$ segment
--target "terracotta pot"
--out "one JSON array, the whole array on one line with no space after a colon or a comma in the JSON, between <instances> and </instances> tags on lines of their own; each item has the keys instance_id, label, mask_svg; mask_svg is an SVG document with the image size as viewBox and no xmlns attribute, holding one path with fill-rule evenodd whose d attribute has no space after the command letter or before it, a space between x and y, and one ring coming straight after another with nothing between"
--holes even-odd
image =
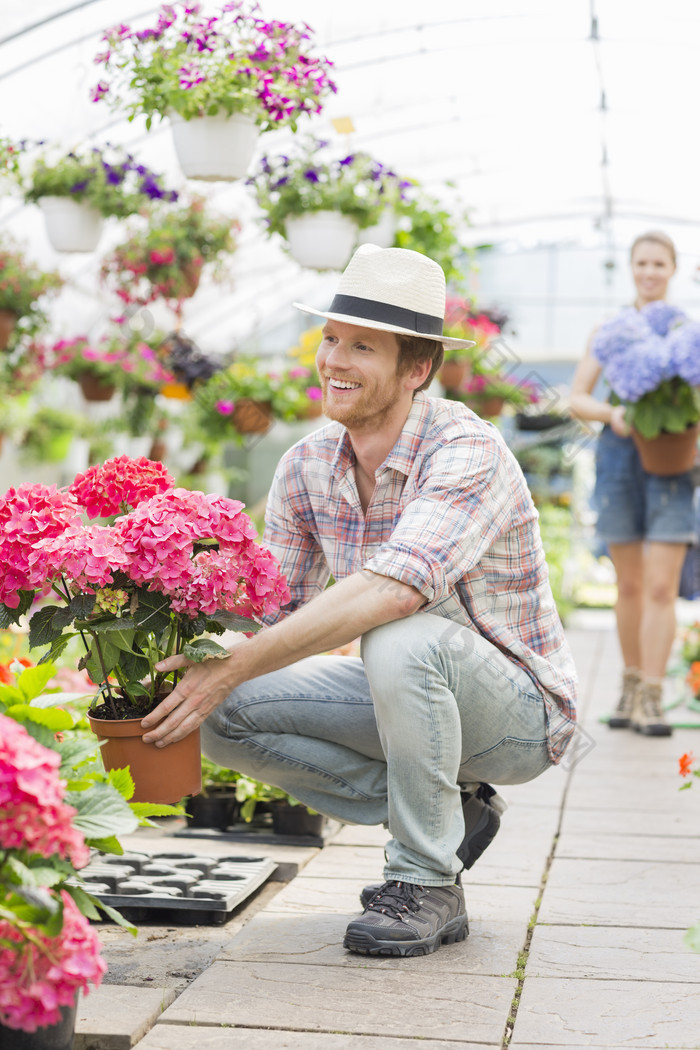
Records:
<instances>
[{"instance_id":1,"label":"terracotta pot","mask_svg":"<svg viewBox=\"0 0 700 1050\"><path fill-rule=\"evenodd\" d=\"M320 270L342 270L350 258L357 238L358 230L357 224L347 216L334 211L317 211L289 217L285 223L285 232L290 254L301 266Z\"/></svg>"},{"instance_id":2,"label":"terracotta pot","mask_svg":"<svg viewBox=\"0 0 700 1050\"><path fill-rule=\"evenodd\" d=\"M632 436L640 457L643 469L648 473L663 476L679 475L688 471L693 467L695 461L700 424L695 424L679 434L663 432L653 439L644 438L638 431L632 429Z\"/></svg>"},{"instance_id":3,"label":"terracotta pot","mask_svg":"<svg viewBox=\"0 0 700 1050\"><path fill-rule=\"evenodd\" d=\"M180 294L177 298L190 298L195 294L199 286L202 272L202 264L196 265L192 262L183 267L181 274L182 279L180 287Z\"/></svg>"},{"instance_id":4,"label":"terracotta pot","mask_svg":"<svg viewBox=\"0 0 700 1050\"><path fill-rule=\"evenodd\" d=\"M310 398L308 403L303 411L301 419L309 420L321 417L323 413L322 404L322 400L312 400Z\"/></svg>"},{"instance_id":5,"label":"terracotta pot","mask_svg":"<svg viewBox=\"0 0 700 1050\"><path fill-rule=\"evenodd\" d=\"M456 391L460 389L470 374L471 368L470 362L466 360L454 359L446 358L438 371L437 376L438 380L446 390Z\"/></svg>"},{"instance_id":6,"label":"terracotta pot","mask_svg":"<svg viewBox=\"0 0 700 1050\"><path fill-rule=\"evenodd\" d=\"M209 181L232 181L244 177L256 147L260 132L253 118L242 114L218 114L185 120L178 114L172 112L170 116L174 147L179 165L187 178Z\"/></svg>"},{"instance_id":7,"label":"terracotta pot","mask_svg":"<svg viewBox=\"0 0 700 1050\"><path fill-rule=\"evenodd\" d=\"M8 347L16 325L18 320L17 315L11 311L4 309L0 309L0 351L5 351Z\"/></svg>"},{"instance_id":8,"label":"terracotta pot","mask_svg":"<svg viewBox=\"0 0 700 1050\"><path fill-rule=\"evenodd\" d=\"M483 418L492 418L500 416L504 405L504 397L478 397L468 398L464 401L473 411Z\"/></svg>"},{"instance_id":9,"label":"terracotta pot","mask_svg":"<svg viewBox=\"0 0 700 1050\"><path fill-rule=\"evenodd\" d=\"M89 373L84 373L78 380L84 399L89 402L105 402L111 400L116 390L116 385L108 383Z\"/></svg>"},{"instance_id":10,"label":"terracotta pot","mask_svg":"<svg viewBox=\"0 0 700 1050\"><path fill-rule=\"evenodd\" d=\"M35 1032L27 1032L9 1028L0 1023L0 1047L10 1050L73 1050L77 1007L75 1004L60 1008L61 1020L53 1025L39 1027Z\"/></svg>"},{"instance_id":11,"label":"terracotta pot","mask_svg":"<svg viewBox=\"0 0 700 1050\"><path fill-rule=\"evenodd\" d=\"M273 420L272 405L268 402L262 402L247 398L242 398L236 402L234 410L229 418L232 424L240 434L264 433L268 430Z\"/></svg>"},{"instance_id":12,"label":"terracotta pot","mask_svg":"<svg viewBox=\"0 0 700 1050\"><path fill-rule=\"evenodd\" d=\"M178 803L184 796L198 794L201 790L201 756L200 735L199 728L177 743L161 748L142 740L143 730L140 718L113 720L93 718L88 712L88 717L91 728L100 741L105 741L100 750L105 770L129 767L135 786L135 793L130 801L170 804Z\"/></svg>"}]
</instances>

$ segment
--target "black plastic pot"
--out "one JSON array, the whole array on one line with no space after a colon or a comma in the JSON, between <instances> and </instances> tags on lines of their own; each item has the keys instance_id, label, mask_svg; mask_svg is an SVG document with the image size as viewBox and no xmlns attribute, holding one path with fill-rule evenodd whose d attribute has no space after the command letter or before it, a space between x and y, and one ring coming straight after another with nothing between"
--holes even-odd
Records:
<instances>
[{"instance_id":1,"label":"black plastic pot","mask_svg":"<svg viewBox=\"0 0 700 1050\"><path fill-rule=\"evenodd\" d=\"M191 827L206 827L224 830L236 822L240 807L233 790L223 787L219 789L212 787L207 790L207 794L202 794L190 797L187 801L185 807L187 824Z\"/></svg>"},{"instance_id":2,"label":"black plastic pot","mask_svg":"<svg viewBox=\"0 0 700 1050\"><path fill-rule=\"evenodd\" d=\"M76 1004L61 1008L61 1021L53 1025L40 1027L32 1033L9 1028L0 1023L0 1047L9 1050L73 1050L77 1008Z\"/></svg>"},{"instance_id":3,"label":"black plastic pot","mask_svg":"<svg viewBox=\"0 0 700 1050\"><path fill-rule=\"evenodd\" d=\"M303 805L292 806L284 802L272 804L272 823L274 832L279 835L296 836L321 836L325 819L323 815L318 813L312 813Z\"/></svg>"}]
</instances>

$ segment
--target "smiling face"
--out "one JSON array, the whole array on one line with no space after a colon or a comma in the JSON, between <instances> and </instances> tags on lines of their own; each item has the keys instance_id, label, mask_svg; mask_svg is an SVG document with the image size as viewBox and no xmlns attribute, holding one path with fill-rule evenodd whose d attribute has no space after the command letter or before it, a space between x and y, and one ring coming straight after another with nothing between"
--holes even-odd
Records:
<instances>
[{"instance_id":1,"label":"smiling face","mask_svg":"<svg viewBox=\"0 0 700 1050\"><path fill-rule=\"evenodd\" d=\"M640 307L651 302L665 299L669 282L675 271L675 264L670 249L660 243L650 240L641 240L636 243L631 256L631 271L638 294L637 303Z\"/></svg>"},{"instance_id":2,"label":"smiling face","mask_svg":"<svg viewBox=\"0 0 700 1050\"><path fill-rule=\"evenodd\" d=\"M317 352L316 361L323 392L323 411L328 417L341 423L351 430L367 430L376 431L396 423L402 426L410 410L413 393L423 381L429 363L422 362L403 374L398 373L399 346L395 334L328 320L323 329L323 339Z\"/></svg>"}]
</instances>

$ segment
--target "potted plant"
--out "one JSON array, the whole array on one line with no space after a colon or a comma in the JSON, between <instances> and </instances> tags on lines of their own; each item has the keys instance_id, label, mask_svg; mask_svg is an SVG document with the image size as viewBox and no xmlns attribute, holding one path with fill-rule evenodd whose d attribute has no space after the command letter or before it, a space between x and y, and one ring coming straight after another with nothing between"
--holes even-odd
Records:
<instances>
[{"instance_id":1,"label":"potted plant","mask_svg":"<svg viewBox=\"0 0 700 1050\"><path fill-rule=\"evenodd\" d=\"M25 202L39 204L45 217L49 239L55 250L83 252L95 250L99 242L105 217L124 218L142 210L154 201L177 201L178 193L165 189L160 176L150 171L123 148L106 145L84 149L74 149L67 154L56 148L43 150L20 178L20 188Z\"/></svg>"},{"instance_id":2,"label":"potted plant","mask_svg":"<svg viewBox=\"0 0 700 1050\"><path fill-rule=\"evenodd\" d=\"M245 822L250 822L262 806L270 813L273 829L276 834L288 836L320 836L325 820L322 814L306 806L291 796L284 790L240 774L236 782L236 795L241 804L240 815Z\"/></svg>"},{"instance_id":3,"label":"potted plant","mask_svg":"<svg viewBox=\"0 0 700 1050\"><path fill-rule=\"evenodd\" d=\"M0 945L0 1042L3 1046L34 1047L38 1050L67 1050L72 1046L77 995L99 985L107 967L102 957L99 937L87 921L107 916L135 934L137 930L114 910L89 893L80 875L93 847L109 853L123 853L117 836L134 831L150 815L177 813L175 808L129 804L132 783L125 769L108 777L100 768L95 742L87 739L65 705L52 706L45 690L57 669L50 662L37 667L15 660L0 684Z\"/></svg>"},{"instance_id":4,"label":"potted plant","mask_svg":"<svg viewBox=\"0 0 700 1050\"><path fill-rule=\"evenodd\" d=\"M195 392L195 412L200 425L211 436L226 440L239 440L249 434L266 432L275 418L289 422L299 417L309 401L300 376L293 378L290 373L297 369L268 370L256 358L242 356L198 386Z\"/></svg>"},{"instance_id":5,"label":"potted plant","mask_svg":"<svg viewBox=\"0 0 700 1050\"><path fill-rule=\"evenodd\" d=\"M458 288L464 281L464 252L461 246L457 226L458 220L438 198L426 192L417 181L411 180L409 186L404 188L396 207L398 224L394 246L421 252L437 262L442 268L447 282Z\"/></svg>"},{"instance_id":6,"label":"potted plant","mask_svg":"<svg viewBox=\"0 0 700 1050\"><path fill-rule=\"evenodd\" d=\"M615 401L626 406L626 418L645 470L651 474L669 475L683 473L692 467L695 460L700 414L700 323L689 320L681 310L663 301L650 302L640 310L630 306L599 327L592 342L592 352L603 366L604 375L610 385Z\"/></svg>"},{"instance_id":7,"label":"potted plant","mask_svg":"<svg viewBox=\"0 0 700 1050\"><path fill-rule=\"evenodd\" d=\"M438 373L438 380L447 391L459 390L472 372L475 362L483 362L492 342L500 336L507 319L506 314L476 309L472 300L456 295L447 297L444 327L444 332L451 337L472 340L475 346L446 350L443 364Z\"/></svg>"},{"instance_id":8,"label":"potted plant","mask_svg":"<svg viewBox=\"0 0 700 1050\"><path fill-rule=\"evenodd\" d=\"M125 325L119 325L98 339L90 339L86 334L57 341L50 350L49 367L53 374L63 376L77 381L87 401L109 401L119 387L124 393L145 392L152 400L155 393L164 383L172 381L172 374L163 367L158 358L156 349L137 334L132 332Z\"/></svg>"},{"instance_id":9,"label":"potted plant","mask_svg":"<svg viewBox=\"0 0 700 1050\"><path fill-rule=\"evenodd\" d=\"M505 404L521 409L528 405L534 404L538 399L538 393L534 385L528 381L503 375L498 369L471 374L465 380L459 390L445 392L450 399L459 400L466 404L479 415L485 418L493 418L500 415Z\"/></svg>"},{"instance_id":10,"label":"potted plant","mask_svg":"<svg viewBox=\"0 0 700 1050\"><path fill-rule=\"evenodd\" d=\"M165 299L180 314L183 300L195 295L204 266L212 266L215 279L221 276L223 259L235 250L239 224L230 218L216 216L206 210L204 199L196 198L176 208L163 209L150 216L147 227L130 228L128 238L107 256L101 267L101 278L105 286L116 293L124 303L146 305L158 299Z\"/></svg>"},{"instance_id":11,"label":"potted plant","mask_svg":"<svg viewBox=\"0 0 700 1050\"><path fill-rule=\"evenodd\" d=\"M181 331L175 331L166 336L160 344L160 352L165 365L173 375L173 382L164 384L160 392L165 396L170 398L190 400L192 389L210 378L224 366L222 361L204 353L198 346Z\"/></svg>"},{"instance_id":12,"label":"potted plant","mask_svg":"<svg viewBox=\"0 0 700 1050\"><path fill-rule=\"evenodd\" d=\"M49 646L47 658L54 658L74 638L80 637L86 651L78 666L84 667L99 689L88 715L98 738L108 740L101 750L106 769L129 765L136 785L134 800L169 803L199 791L201 779L199 731L164 749L142 743L141 719L165 697L179 675L156 672L155 665L168 654L183 653L195 662L228 656L227 651L204 634L220 634L227 630L257 630L256 618L289 600L289 593L274 556L255 542L256 531L239 501L173 488L173 480L161 464L122 456L84 471L66 489L28 484L8 491L0 500L0 557L8 570L0 579L0 600L9 619L17 620L30 609L38 591L50 591L53 601L32 613L29 628L29 646ZM84 524L82 514L105 523ZM128 758L115 738L126 742Z\"/></svg>"},{"instance_id":13,"label":"potted plant","mask_svg":"<svg viewBox=\"0 0 700 1050\"><path fill-rule=\"evenodd\" d=\"M322 415L322 389L319 384L319 379L315 364L316 353L322 340L322 326L315 326L304 331L300 336L298 344L289 349L288 353L295 363L289 370L289 376L299 382L309 403L301 411L301 418L310 419L317 418Z\"/></svg>"},{"instance_id":14,"label":"potted plant","mask_svg":"<svg viewBox=\"0 0 700 1050\"><path fill-rule=\"evenodd\" d=\"M18 247L11 245L6 241L5 245L0 245L0 352L11 348L22 334L35 334L46 322L41 303L43 297L59 289L63 282L57 272L44 271L29 261Z\"/></svg>"},{"instance_id":15,"label":"potted plant","mask_svg":"<svg viewBox=\"0 0 700 1050\"><path fill-rule=\"evenodd\" d=\"M101 68L101 77L91 97L127 113L129 119L144 113L148 129L155 116L171 119L177 157L187 178L236 180L245 174L260 132L289 126L294 132L301 115L319 113L326 96L337 89L329 76L330 61L312 54L312 32L309 27L264 18L258 4L234 0L223 4L217 14L205 18L198 4L182 3L162 6L155 24L139 31L122 24L108 30L102 38L106 48L94 60Z\"/></svg>"},{"instance_id":16,"label":"potted plant","mask_svg":"<svg viewBox=\"0 0 700 1050\"><path fill-rule=\"evenodd\" d=\"M240 808L236 793L236 784L239 774L227 768L220 766L202 755L201 768L202 789L200 793L189 797L185 803L185 810L188 826L217 828L223 831L235 823Z\"/></svg>"},{"instance_id":17,"label":"potted plant","mask_svg":"<svg viewBox=\"0 0 700 1050\"><path fill-rule=\"evenodd\" d=\"M297 141L288 153L275 156L264 156L247 182L253 189L257 203L264 214L266 231L271 235L277 233L285 239L289 252L300 265L320 269L342 269L357 242L359 229L371 227L378 223L387 208L393 208L400 196L403 183L395 174L365 153L343 154L326 141L307 135Z\"/></svg>"}]
</instances>

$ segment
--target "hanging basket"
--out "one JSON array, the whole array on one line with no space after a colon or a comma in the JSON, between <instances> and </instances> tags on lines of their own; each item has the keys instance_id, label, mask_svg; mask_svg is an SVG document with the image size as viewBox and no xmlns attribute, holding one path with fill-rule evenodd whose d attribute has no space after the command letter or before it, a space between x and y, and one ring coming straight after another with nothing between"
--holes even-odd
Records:
<instances>
[{"instance_id":1,"label":"hanging basket","mask_svg":"<svg viewBox=\"0 0 700 1050\"><path fill-rule=\"evenodd\" d=\"M286 237L290 253L295 260L303 267L320 270L342 270L350 258L357 238L358 228L356 223L347 216L331 211L318 211L288 218L285 223Z\"/></svg>"},{"instance_id":2,"label":"hanging basket","mask_svg":"<svg viewBox=\"0 0 700 1050\"><path fill-rule=\"evenodd\" d=\"M459 359L445 358L442 365L438 371L437 376L438 380L445 390L454 391L458 391L469 376L471 369L471 365L468 359Z\"/></svg>"},{"instance_id":3,"label":"hanging basket","mask_svg":"<svg viewBox=\"0 0 700 1050\"><path fill-rule=\"evenodd\" d=\"M643 469L650 474L664 476L678 475L688 471L694 466L700 424L695 424L679 434L663 432L655 438L649 439L644 437L636 430L632 428L632 437L640 457Z\"/></svg>"},{"instance_id":4,"label":"hanging basket","mask_svg":"<svg viewBox=\"0 0 700 1050\"><path fill-rule=\"evenodd\" d=\"M90 727L100 741L105 741L100 750L105 770L119 769L128 766L135 784L135 792L130 801L169 804L178 803L185 795L197 795L201 790L201 756L200 733L198 728L181 740L160 749L152 743L144 743L142 736L145 731L141 725L141 718L114 720L95 718L88 713Z\"/></svg>"},{"instance_id":5,"label":"hanging basket","mask_svg":"<svg viewBox=\"0 0 700 1050\"><path fill-rule=\"evenodd\" d=\"M0 351L5 351L8 347L18 320L18 316L11 311L6 309L0 309Z\"/></svg>"},{"instance_id":6,"label":"hanging basket","mask_svg":"<svg viewBox=\"0 0 700 1050\"><path fill-rule=\"evenodd\" d=\"M378 223L360 230L357 241L358 245L370 243L382 248L388 248L394 245L398 220L396 213L393 208L385 208Z\"/></svg>"},{"instance_id":7,"label":"hanging basket","mask_svg":"<svg viewBox=\"0 0 700 1050\"><path fill-rule=\"evenodd\" d=\"M245 176L257 144L259 130L253 118L242 114L206 116L185 120L176 113L171 113L170 118L175 150L180 167L187 178L208 181L234 181Z\"/></svg>"},{"instance_id":8,"label":"hanging basket","mask_svg":"<svg viewBox=\"0 0 700 1050\"><path fill-rule=\"evenodd\" d=\"M495 396L487 397L471 397L464 400L469 408L482 418L488 419L497 417L501 415L504 405L504 398Z\"/></svg>"},{"instance_id":9,"label":"hanging basket","mask_svg":"<svg viewBox=\"0 0 700 1050\"><path fill-rule=\"evenodd\" d=\"M257 401L249 398L242 398L236 402L234 409L229 418L236 430L241 434L265 433L271 425L273 420L272 405L268 402Z\"/></svg>"},{"instance_id":10,"label":"hanging basket","mask_svg":"<svg viewBox=\"0 0 700 1050\"><path fill-rule=\"evenodd\" d=\"M112 383L107 383L91 373L84 373L78 380L79 385L85 400L89 402L105 402L111 400L116 390L116 385Z\"/></svg>"},{"instance_id":11,"label":"hanging basket","mask_svg":"<svg viewBox=\"0 0 700 1050\"><path fill-rule=\"evenodd\" d=\"M92 252L98 247L104 223L103 217L97 210L86 204L58 196L41 197L39 203L45 219L47 234L52 247L58 252Z\"/></svg>"}]
</instances>

